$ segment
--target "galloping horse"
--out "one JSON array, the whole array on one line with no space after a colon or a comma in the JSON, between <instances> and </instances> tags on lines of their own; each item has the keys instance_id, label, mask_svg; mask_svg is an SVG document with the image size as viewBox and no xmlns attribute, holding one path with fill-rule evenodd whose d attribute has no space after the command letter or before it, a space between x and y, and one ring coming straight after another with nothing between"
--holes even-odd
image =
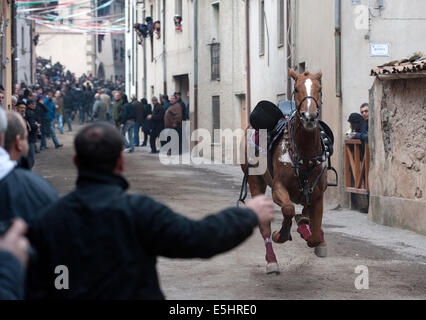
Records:
<instances>
[{"instance_id":1,"label":"galloping horse","mask_svg":"<svg viewBox=\"0 0 426 320\"><path fill-rule=\"evenodd\" d=\"M321 128L319 119L321 110L321 72L314 75L307 72L298 75L292 70L288 70L295 81L294 90L296 109L292 116L288 119L285 129L277 141L276 146L271 152L271 167L262 175L249 175L247 180L252 197L265 193L268 184L272 189L272 197L274 202L280 206L284 219L280 231L271 233L271 223L259 225L260 231L265 243L266 249L266 273L279 273L278 263L272 245L272 241L276 243L283 243L292 239L290 232L293 216L298 226L297 232L306 240L309 247L314 247L317 256L323 257L327 256L326 244L321 226L323 213L323 196L327 186L327 160L329 156L328 147L324 144L324 140L328 140ZM293 203L301 204L304 208L301 215L295 215L295 207ZM246 173L249 165L247 159L241 167Z\"/></svg>"}]
</instances>

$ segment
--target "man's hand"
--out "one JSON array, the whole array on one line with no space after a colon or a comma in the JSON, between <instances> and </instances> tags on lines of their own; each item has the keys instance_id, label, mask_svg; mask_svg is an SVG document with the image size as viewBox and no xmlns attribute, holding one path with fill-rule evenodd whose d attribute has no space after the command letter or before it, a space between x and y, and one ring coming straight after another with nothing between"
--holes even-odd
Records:
<instances>
[{"instance_id":1,"label":"man's hand","mask_svg":"<svg viewBox=\"0 0 426 320\"><path fill-rule=\"evenodd\" d=\"M274 218L274 205L271 199L265 196L261 195L262 196L257 196L247 202L246 207L252 209L256 214L258 218L259 222L259 224L271 222Z\"/></svg>"},{"instance_id":2,"label":"man's hand","mask_svg":"<svg viewBox=\"0 0 426 320\"><path fill-rule=\"evenodd\" d=\"M148 115L147 118L149 120L153 119L152 118L152 115Z\"/></svg>"},{"instance_id":3,"label":"man's hand","mask_svg":"<svg viewBox=\"0 0 426 320\"><path fill-rule=\"evenodd\" d=\"M29 242L24 235L27 230L27 224L23 220L18 218L19 219L15 219L12 225L8 231L4 236L0 237L0 250L2 250L10 252L23 263L24 266L26 266L28 259Z\"/></svg>"},{"instance_id":4,"label":"man's hand","mask_svg":"<svg viewBox=\"0 0 426 320\"><path fill-rule=\"evenodd\" d=\"M124 124L122 124L121 123L120 128L123 128L124 126Z\"/></svg>"}]
</instances>

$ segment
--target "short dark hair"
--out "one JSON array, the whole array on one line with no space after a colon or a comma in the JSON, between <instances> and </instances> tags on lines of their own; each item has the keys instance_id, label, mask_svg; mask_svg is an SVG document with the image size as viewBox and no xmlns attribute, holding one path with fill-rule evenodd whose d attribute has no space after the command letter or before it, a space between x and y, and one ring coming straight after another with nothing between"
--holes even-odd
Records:
<instances>
[{"instance_id":1,"label":"short dark hair","mask_svg":"<svg viewBox=\"0 0 426 320\"><path fill-rule=\"evenodd\" d=\"M28 105L24 102L26 101L20 100L16 102L16 106L21 105Z\"/></svg>"},{"instance_id":2,"label":"short dark hair","mask_svg":"<svg viewBox=\"0 0 426 320\"><path fill-rule=\"evenodd\" d=\"M363 103L360 107L360 109L364 108L365 107L370 105L367 103Z\"/></svg>"},{"instance_id":3,"label":"short dark hair","mask_svg":"<svg viewBox=\"0 0 426 320\"><path fill-rule=\"evenodd\" d=\"M15 142L17 136L21 136L21 141L24 137L26 128L25 127L22 123L21 118L22 120L22 117L19 113L10 111L6 113L7 121L7 128L5 134L4 149L8 151L10 151L12 148Z\"/></svg>"},{"instance_id":4,"label":"short dark hair","mask_svg":"<svg viewBox=\"0 0 426 320\"><path fill-rule=\"evenodd\" d=\"M85 127L77 134L74 143L77 159L78 170L89 171L93 171L105 173L112 173L115 168L121 152L123 149L123 139L118 130L110 124L106 122L99 122Z\"/></svg>"}]
</instances>

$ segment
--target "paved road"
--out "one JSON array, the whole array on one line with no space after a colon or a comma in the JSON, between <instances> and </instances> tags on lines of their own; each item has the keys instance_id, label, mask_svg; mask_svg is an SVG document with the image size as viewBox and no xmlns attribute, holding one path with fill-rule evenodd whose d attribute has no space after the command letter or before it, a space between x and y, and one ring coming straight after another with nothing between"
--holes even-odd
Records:
<instances>
[{"instance_id":1,"label":"paved road","mask_svg":"<svg viewBox=\"0 0 426 320\"><path fill-rule=\"evenodd\" d=\"M167 299L426 299L426 237L407 231L377 225L367 219L366 215L357 212L344 210L332 210L325 213L324 228L328 245L328 258L318 258L297 234L293 225L293 241L280 245L274 245L281 271L280 275L265 275L264 246L258 230L243 244L233 251L207 260L176 260L160 258L158 264L161 285ZM234 204L239 192L241 174L238 168L224 165L215 165L195 167L185 165L165 166L158 161L158 156L151 155L148 148L137 148L135 153L125 155L126 169L124 174L131 185L130 191L146 194L191 218L198 219ZM38 157L34 171L46 178L63 195L74 188L76 172L72 163L72 133L57 136L65 148L57 150L50 149L42 152ZM368 266L369 276L369 290L357 290L354 284L356 277L355 268L360 265ZM278 210L273 226L276 231L281 224L282 217Z\"/></svg>"}]
</instances>

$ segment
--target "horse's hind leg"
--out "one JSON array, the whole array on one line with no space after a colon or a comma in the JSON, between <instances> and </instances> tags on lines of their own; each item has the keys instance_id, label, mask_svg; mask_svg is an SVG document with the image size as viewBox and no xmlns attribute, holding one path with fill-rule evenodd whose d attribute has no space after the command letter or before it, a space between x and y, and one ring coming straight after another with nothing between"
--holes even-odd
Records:
<instances>
[{"instance_id":1,"label":"horse's hind leg","mask_svg":"<svg viewBox=\"0 0 426 320\"><path fill-rule=\"evenodd\" d=\"M279 232L275 231L272 237L273 241L277 243L283 243L287 241L292 240L291 234L290 232L292 224L292 219L295 215L295 209L294 205L291 201L288 193L286 189L282 185L278 183L274 183L273 188L272 194L274 202L280 206L284 219L282 226Z\"/></svg>"},{"instance_id":2,"label":"horse's hind leg","mask_svg":"<svg viewBox=\"0 0 426 320\"><path fill-rule=\"evenodd\" d=\"M266 274L274 273L279 274L279 268L275 254L272 246L271 235L271 223L269 222L267 223L263 223L259 224L259 229L265 244L266 249L266 253L265 258L267 263L266 268ZM258 195L264 194L266 190L267 186L266 182L262 176L249 176L248 181L252 198Z\"/></svg>"}]
</instances>

